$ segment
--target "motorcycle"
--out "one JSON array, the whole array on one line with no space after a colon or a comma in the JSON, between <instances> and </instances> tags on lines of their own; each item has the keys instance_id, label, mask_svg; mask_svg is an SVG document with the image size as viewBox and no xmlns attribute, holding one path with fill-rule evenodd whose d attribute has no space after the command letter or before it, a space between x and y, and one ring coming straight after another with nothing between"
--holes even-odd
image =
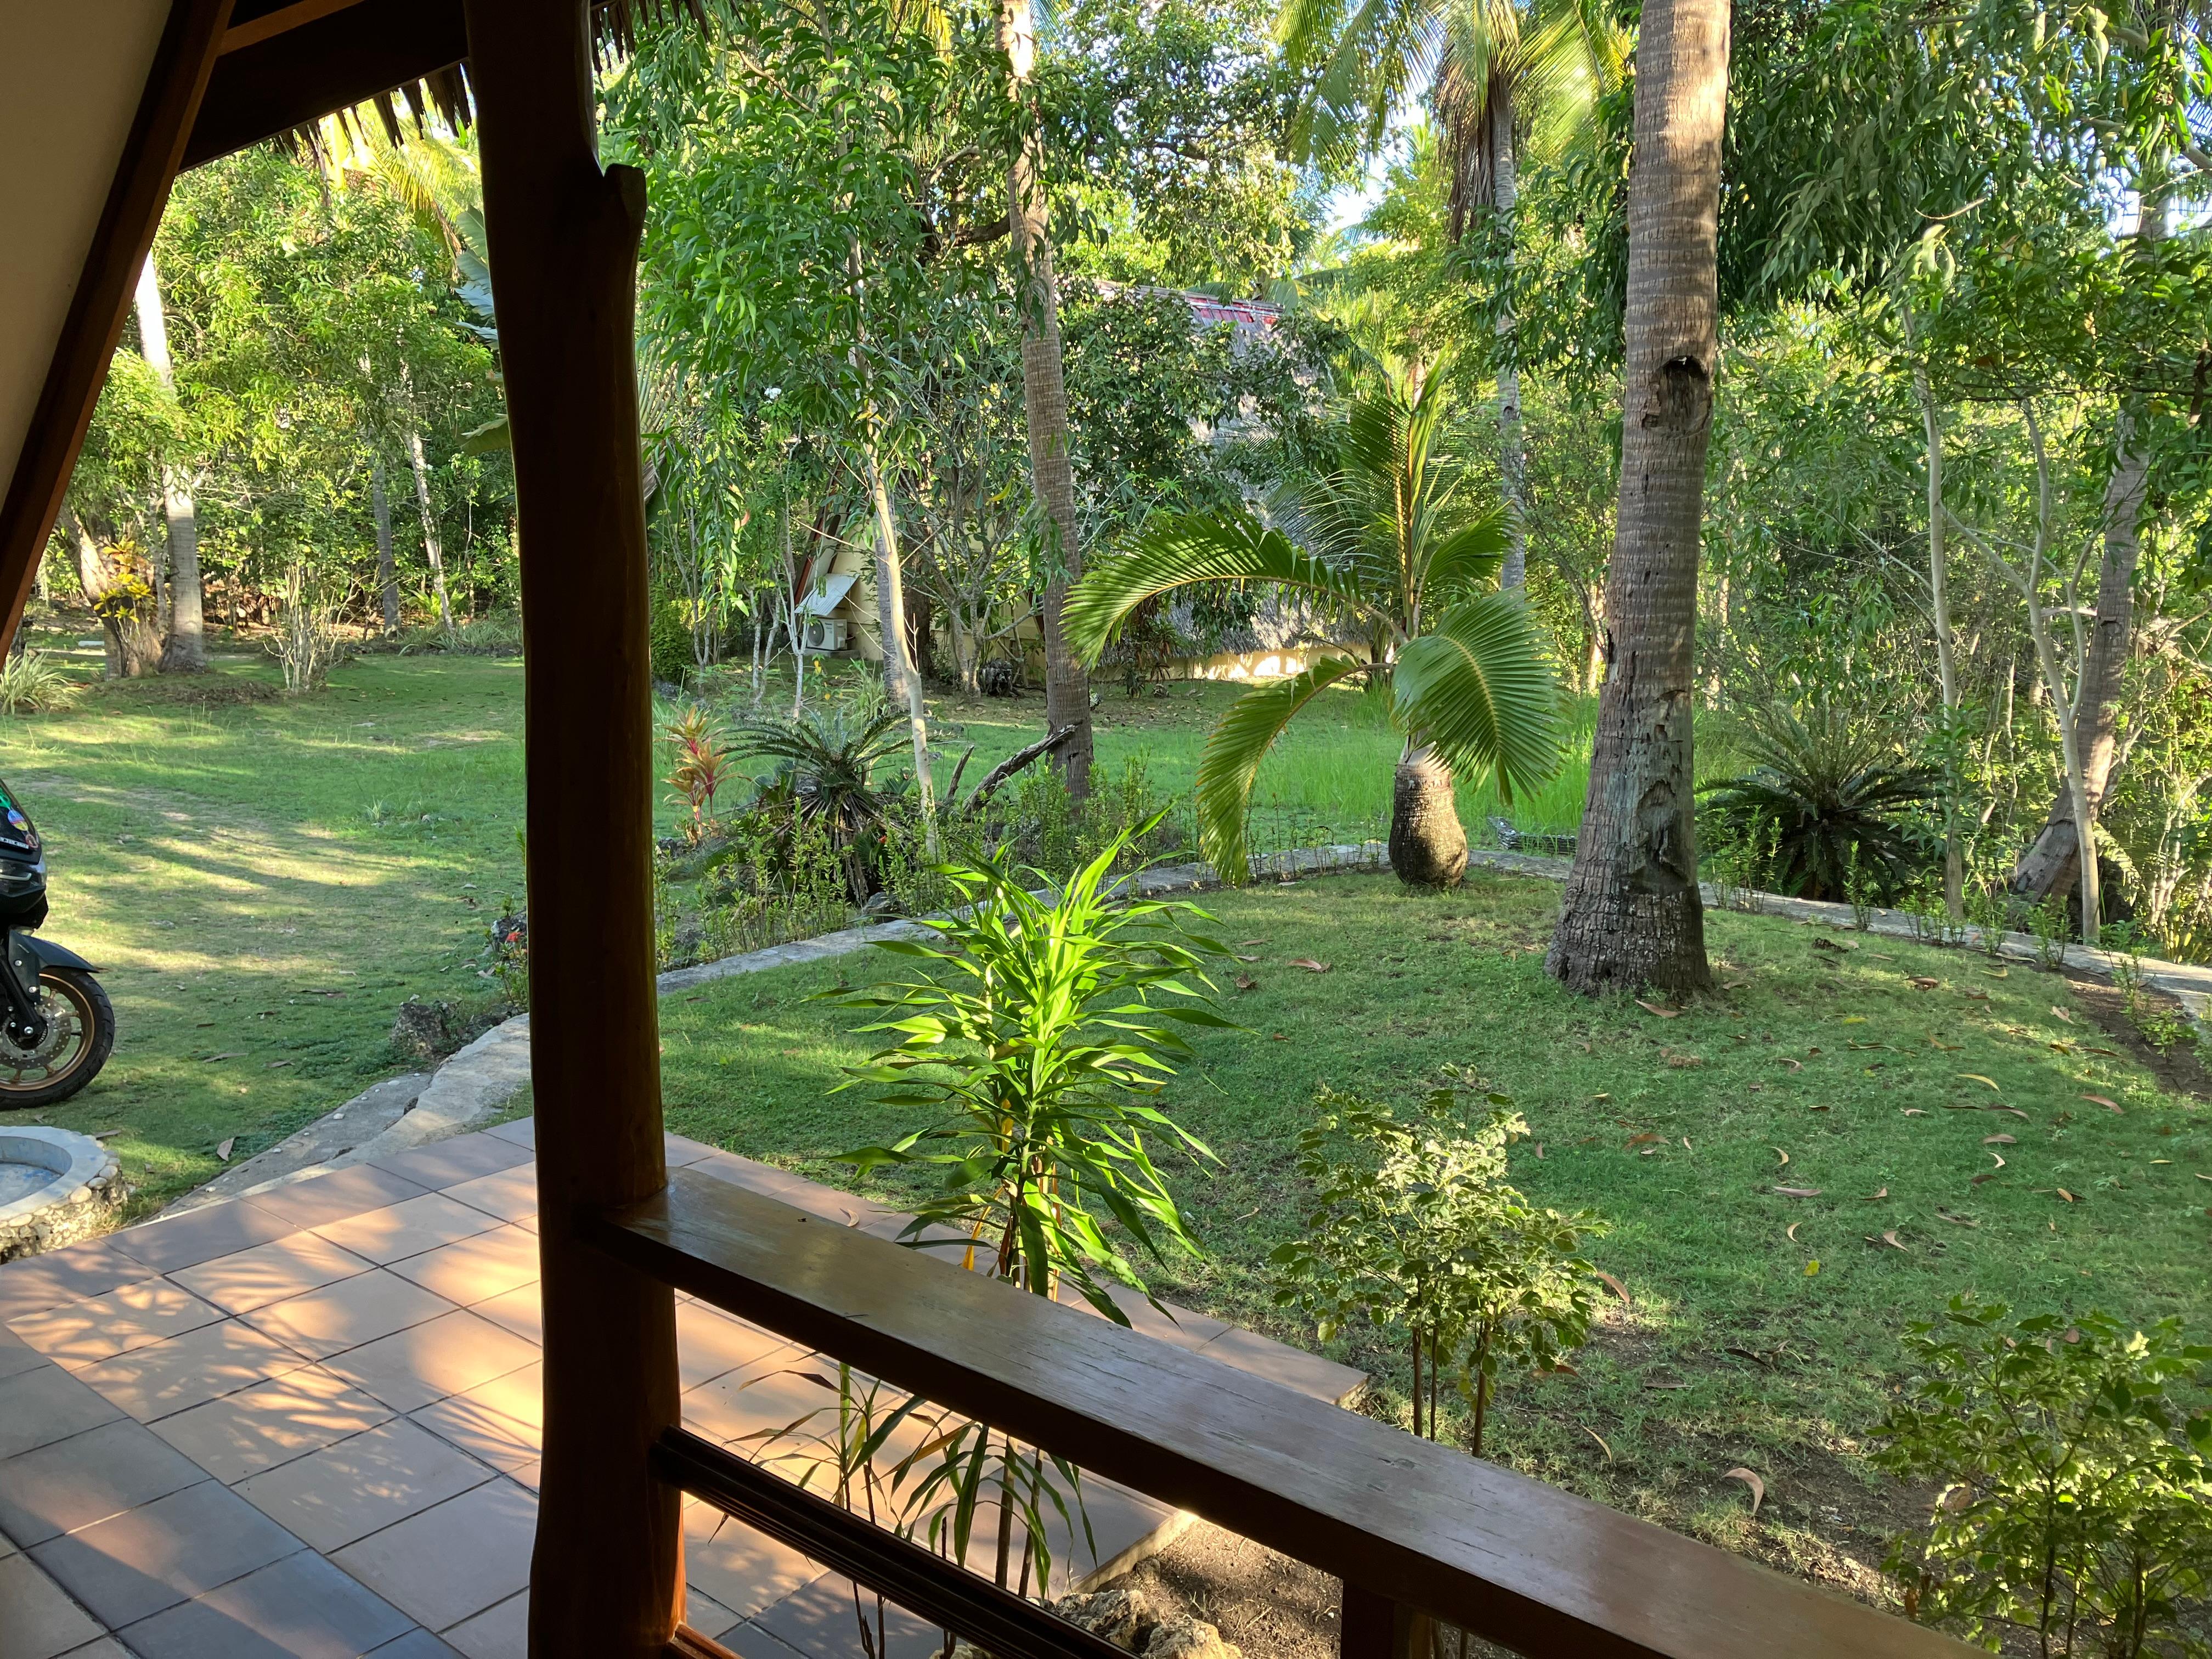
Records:
<instances>
[{"instance_id":1,"label":"motorcycle","mask_svg":"<svg viewBox=\"0 0 2212 1659\"><path fill-rule=\"evenodd\" d=\"M49 1105L76 1094L100 1071L112 1049L115 1034L114 1012L92 965L67 948L36 936L48 913L43 846L39 834L3 781L0 781L0 947L4 947L5 971L0 971L0 1111Z\"/></svg>"}]
</instances>

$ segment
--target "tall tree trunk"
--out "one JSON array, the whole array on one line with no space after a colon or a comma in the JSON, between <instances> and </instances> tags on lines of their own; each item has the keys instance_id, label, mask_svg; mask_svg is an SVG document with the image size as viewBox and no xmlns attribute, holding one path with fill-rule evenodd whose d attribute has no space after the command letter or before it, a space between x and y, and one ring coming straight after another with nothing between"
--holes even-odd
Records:
<instances>
[{"instance_id":1,"label":"tall tree trunk","mask_svg":"<svg viewBox=\"0 0 2212 1659\"><path fill-rule=\"evenodd\" d=\"M403 366L402 388L408 409L407 440L426 559L431 572L440 627L450 635L453 622L421 429L414 414L410 376Z\"/></svg>"},{"instance_id":2,"label":"tall tree trunk","mask_svg":"<svg viewBox=\"0 0 2212 1659\"><path fill-rule=\"evenodd\" d=\"M904 592L899 543L886 482L872 434L865 441L863 459L877 523L877 583L890 622L884 635L887 685L892 665L897 665L908 714L912 753L928 856L933 861L940 855L927 732L923 687L919 672L907 659Z\"/></svg>"},{"instance_id":3,"label":"tall tree trunk","mask_svg":"<svg viewBox=\"0 0 2212 1659\"><path fill-rule=\"evenodd\" d=\"M162 641L154 621L152 593L143 574L131 569L129 558L104 547L81 516L65 504L58 520L76 549L80 582L100 623L106 650L106 672L108 678L139 678L158 672ZM138 592L131 592L134 580Z\"/></svg>"},{"instance_id":4,"label":"tall tree trunk","mask_svg":"<svg viewBox=\"0 0 2212 1659\"><path fill-rule=\"evenodd\" d=\"M397 635L400 627L400 600L392 538L392 514L385 463L380 454L374 459L372 474L372 504L378 553L378 578L381 601L382 630L386 638Z\"/></svg>"},{"instance_id":5,"label":"tall tree trunk","mask_svg":"<svg viewBox=\"0 0 2212 1659\"><path fill-rule=\"evenodd\" d=\"M2104 492L2101 555L2096 613L2077 681L2075 706L2081 777L2090 823L2100 811L2114 769L2119 696L2132 640L2132 584L2140 555L2141 522L2148 494L2148 453L2137 432L2138 410L2130 398L2115 414L2115 460ZM2042 831L2016 862L2011 885L2014 892L2033 903L2071 884L2080 872L2078 817L2073 779L2063 780ZM2160 170L2136 179L2140 206L2135 239L2147 253L2166 234L2168 210L2165 173ZM2085 918L2085 937L2094 937L2094 918Z\"/></svg>"},{"instance_id":6,"label":"tall tree trunk","mask_svg":"<svg viewBox=\"0 0 2212 1659\"><path fill-rule=\"evenodd\" d=\"M1948 559L1944 532L1942 437L1939 416L1925 370L1915 368L1914 383L1923 415L1926 464L1926 493L1929 528L1929 585L1942 704L1947 737L1943 806L1945 838L1943 888L1947 912L1954 921L1963 921L1963 850L1959 824L1960 779L1950 746L1959 739L1954 727L1960 704L1948 586Z\"/></svg>"},{"instance_id":7,"label":"tall tree trunk","mask_svg":"<svg viewBox=\"0 0 2212 1659\"><path fill-rule=\"evenodd\" d=\"M186 475L181 468L165 463L161 470L162 501L167 545L168 629L160 665L164 672L191 673L206 669L203 590L198 557L196 506ZM142 268L135 298L143 356L173 401L175 397L175 382L155 259L150 250Z\"/></svg>"},{"instance_id":8,"label":"tall tree trunk","mask_svg":"<svg viewBox=\"0 0 2212 1659\"><path fill-rule=\"evenodd\" d=\"M1716 234L1729 52L1729 0L1646 0L1637 54L1633 162L1629 187L1623 444L1620 505L1605 605L1612 643L1599 712L1588 799L1547 969L1570 988L1586 992L1650 986L1683 994L1708 987L1694 824L1693 668L1702 495L1717 356Z\"/></svg>"},{"instance_id":9,"label":"tall tree trunk","mask_svg":"<svg viewBox=\"0 0 2212 1659\"><path fill-rule=\"evenodd\" d=\"M1024 314L1022 348L1024 408L1033 493L1057 538L1056 562L1043 592L1042 622L1046 661L1046 731L1074 726L1076 734L1057 750L1054 758L1074 798L1088 796L1093 756L1089 679L1066 639L1063 619L1066 592L1081 574L1082 561L1075 507L1055 272L1042 172L1042 141L1033 125L1012 158L1009 171L1009 219ZM1030 113L1036 45L1032 0L1000 0L1000 37L1011 66L1012 97Z\"/></svg>"},{"instance_id":10,"label":"tall tree trunk","mask_svg":"<svg viewBox=\"0 0 2212 1659\"><path fill-rule=\"evenodd\" d=\"M1452 772L1447 763L1427 744L1409 741L1395 769L1392 817L1388 845L1393 870L1406 884L1418 887L1455 888L1462 884L1468 861L1468 841L1456 807Z\"/></svg>"},{"instance_id":11,"label":"tall tree trunk","mask_svg":"<svg viewBox=\"0 0 2212 1659\"><path fill-rule=\"evenodd\" d=\"M1510 358L1515 324L1509 301L1501 309L1495 326L1500 350L1497 391L1501 493L1509 517L1509 545L1499 573L1501 586L1512 590L1526 586L1528 500L1519 374ZM1515 149L1515 110L1511 81L1502 76L1490 101L1492 208L1504 230L1510 269L1517 198L1517 161Z\"/></svg>"},{"instance_id":12,"label":"tall tree trunk","mask_svg":"<svg viewBox=\"0 0 2212 1659\"><path fill-rule=\"evenodd\" d=\"M878 631L883 652L882 665L886 700L896 707L908 702L908 667L898 618L902 589L902 572L887 568L886 560L896 563L896 546L886 548L879 531L875 585ZM877 463L872 446L866 461L872 501L877 487Z\"/></svg>"}]
</instances>

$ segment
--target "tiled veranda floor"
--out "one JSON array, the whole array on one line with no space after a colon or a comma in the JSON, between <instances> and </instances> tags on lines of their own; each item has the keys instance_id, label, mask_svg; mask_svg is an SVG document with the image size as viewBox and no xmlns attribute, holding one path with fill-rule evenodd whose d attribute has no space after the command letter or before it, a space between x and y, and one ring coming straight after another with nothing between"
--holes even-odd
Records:
<instances>
[{"instance_id":1,"label":"tiled veranda floor","mask_svg":"<svg viewBox=\"0 0 2212 1659\"><path fill-rule=\"evenodd\" d=\"M0 1659L451 1658L523 1655L540 1432L532 1123L525 1120L0 1267ZM690 1624L751 1659L856 1654L851 1585L702 1505L685 1509ZM677 1306L687 1425L747 1454L824 1402L818 1364L759 1328L681 1297ZM1140 1329L1328 1399L1347 1397L1359 1374L1194 1313L1171 1323L1139 1302L1131 1310ZM670 1158L888 1237L906 1218L773 1169L672 1136ZM1091 1480L1085 1504L1103 1563L1139 1547L1176 1518L1149 1499ZM891 1613L890 1655L935 1653L935 1633ZM1063 1543L1057 1553L1081 1576L1094 1564Z\"/></svg>"}]
</instances>

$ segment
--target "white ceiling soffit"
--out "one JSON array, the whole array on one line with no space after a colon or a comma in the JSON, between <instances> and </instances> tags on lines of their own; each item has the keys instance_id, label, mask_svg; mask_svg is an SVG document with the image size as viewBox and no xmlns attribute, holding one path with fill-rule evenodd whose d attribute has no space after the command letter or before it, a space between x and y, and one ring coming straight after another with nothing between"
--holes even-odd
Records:
<instances>
[{"instance_id":1,"label":"white ceiling soffit","mask_svg":"<svg viewBox=\"0 0 2212 1659\"><path fill-rule=\"evenodd\" d=\"M0 0L8 34L8 91L0 100L0 155L10 159L0 173L0 499L11 483L45 380L169 15L168 0Z\"/></svg>"}]
</instances>

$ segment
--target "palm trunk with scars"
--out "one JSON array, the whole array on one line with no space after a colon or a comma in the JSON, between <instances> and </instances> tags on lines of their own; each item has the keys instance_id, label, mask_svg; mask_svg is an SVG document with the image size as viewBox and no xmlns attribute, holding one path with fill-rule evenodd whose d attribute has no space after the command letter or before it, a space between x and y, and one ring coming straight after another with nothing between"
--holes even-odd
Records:
<instances>
[{"instance_id":1,"label":"palm trunk with scars","mask_svg":"<svg viewBox=\"0 0 2212 1659\"><path fill-rule=\"evenodd\" d=\"M189 479L180 467L166 463L161 469L161 491L168 559L169 619L160 665L164 672L191 673L205 671L203 589L199 561L197 512ZM159 277L154 255L149 252L143 265L135 298L143 353L170 399L175 398L175 378L169 349Z\"/></svg>"},{"instance_id":2,"label":"palm trunk with scars","mask_svg":"<svg viewBox=\"0 0 2212 1659\"><path fill-rule=\"evenodd\" d=\"M1641 19L1635 92L1634 160L1629 186L1624 422L1620 506L1605 608L1612 635L1608 675L1601 696L1589 794L1547 969L1570 988L1586 992L1649 986L1686 994L1709 986L1693 820L1693 662L1703 488L1717 366L1717 223L1729 46L1728 0L1648 0Z\"/></svg>"}]
</instances>

